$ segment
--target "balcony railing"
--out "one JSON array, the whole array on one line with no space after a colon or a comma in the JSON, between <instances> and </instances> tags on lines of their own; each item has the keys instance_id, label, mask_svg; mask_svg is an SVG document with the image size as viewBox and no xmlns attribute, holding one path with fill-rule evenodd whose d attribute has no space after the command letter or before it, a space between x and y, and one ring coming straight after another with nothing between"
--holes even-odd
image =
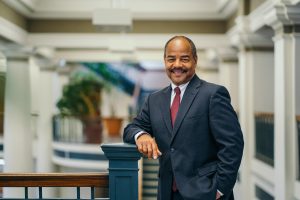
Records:
<instances>
[{"instance_id":1,"label":"balcony railing","mask_svg":"<svg viewBox=\"0 0 300 200\"><path fill-rule=\"evenodd\" d=\"M24 187L24 199L43 199L43 187L76 187L77 189L76 199L81 199L81 195L80 188L83 187L90 187L91 190L89 199L95 199L95 188L108 188L108 173L75 173L77 174L71 173L7 173L3 174L0 174L0 187ZM38 198L29 198L29 193L28 191L29 187L34 187L38 188ZM104 200L109 198L100 198ZM9 198L12 199L17 199L15 198Z\"/></svg>"},{"instance_id":2,"label":"balcony railing","mask_svg":"<svg viewBox=\"0 0 300 200\"><path fill-rule=\"evenodd\" d=\"M56 141L64 142L79 143L84 143L84 139L82 122L77 118L76 117L55 115L52 120L53 120L53 140Z\"/></svg>"},{"instance_id":3,"label":"balcony railing","mask_svg":"<svg viewBox=\"0 0 300 200\"><path fill-rule=\"evenodd\" d=\"M255 157L259 160L271 166L274 166L274 117L273 113L256 113L255 116Z\"/></svg>"},{"instance_id":4,"label":"balcony railing","mask_svg":"<svg viewBox=\"0 0 300 200\"><path fill-rule=\"evenodd\" d=\"M272 113L256 113L255 116L255 157L260 160L269 165L274 166L274 114ZM296 116L297 131L298 153L299 157L298 159L299 163L298 165L300 166L300 115ZM300 180L300 167L299 169L298 176L298 180Z\"/></svg>"},{"instance_id":5,"label":"balcony railing","mask_svg":"<svg viewBox=\"0 0 300 200\"><path fill-rule=\"evenodd\" d=\"M76 174L60 173L34 174L14 173L15 174L5 173L0 174L0 187L20 187L24 188L24 195L23 199L53 199L55 198L43 198L43 187L76 187L77 189L76 199L81 199L80 187L91 187L91 194L89 199L99 199L122 200L138 200L138 161L141 156L134 145L120 143L118 144L103 144L101 147L109 161L109 173L80 173ZM106 187L108 186L109 190L109 198L95 198L95 187ZM38 197L34 198L29 198L28 191L29 187L38 187ZM2 199L21 199L19 198L9 198L5 197Z\"/></svg>"}]
</instances>

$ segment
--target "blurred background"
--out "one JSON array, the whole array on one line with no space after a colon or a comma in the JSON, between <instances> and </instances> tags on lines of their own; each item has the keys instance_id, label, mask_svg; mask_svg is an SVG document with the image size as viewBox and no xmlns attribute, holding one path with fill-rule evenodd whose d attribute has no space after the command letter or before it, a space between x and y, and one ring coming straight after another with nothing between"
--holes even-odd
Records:
<instances>
[{"instance_id":1,"label":"blurred background","mask_svg":"<svg viewBox=\"0 0 300 200\"><path fill-rule=\"evenodd\" d=\"M136 116L146 96L150 93L167 86L170 82L165 74L163 60L163 51L166 41L176 35L184 35L192 39L197 47L198 59L197 74L201 79L226 86L230 93L232 104L238 115L243 131L245 142L244 156L234 191L237 200L259 200L300 200L300 102L300 0L122 0L0 0L0 172L107 172L108 162L100 148L101 143L121 142L123 127ZM157 161L144 159L140 161L140 199L148 200L156 199L157 173L158 165ZM66 188L57 190L47 190L44 195L70 196L74 190ZM22 193L15 189L4 189L0 191L5 196L17 196ZM108 191L97 191L104 194Z\"/></svg>"}]
</instances>

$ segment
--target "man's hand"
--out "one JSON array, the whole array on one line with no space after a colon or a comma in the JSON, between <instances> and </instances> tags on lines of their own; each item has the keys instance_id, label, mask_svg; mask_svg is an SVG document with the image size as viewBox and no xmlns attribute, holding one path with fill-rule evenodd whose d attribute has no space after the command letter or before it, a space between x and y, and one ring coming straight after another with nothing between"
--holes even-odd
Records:
<instances>
[{"instance_id":1,"label":"man's hand","mask_svg":"<svg viewBox=\"0 0 300 200\"><path fill-rule=\"evenodd\" d=\"M162 155L162 154L158 148L157 144L154 138L153 138L148 134L143 134L137 138L136 143L137 146L140 153L144 154L146 156L150 159L152 158L157 160L158 156Z\"/></svg>"}]
</instances>

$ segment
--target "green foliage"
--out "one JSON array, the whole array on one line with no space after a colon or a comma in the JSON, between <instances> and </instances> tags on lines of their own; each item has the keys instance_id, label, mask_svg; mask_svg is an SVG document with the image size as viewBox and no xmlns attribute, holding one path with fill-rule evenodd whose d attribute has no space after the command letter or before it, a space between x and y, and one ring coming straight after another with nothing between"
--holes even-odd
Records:
<instances>
[{"instance_id":1,"label":"green foliage","mask_svg":"<svg viewBox=\"0 0 300 200\"><path fill-rule=\"evenodd\" d=\"M100 110L101 98L101 91L104 86L103 82L91 76L83 77L85 76L79 77L79 78L75 76L75 78L71 79L70 83L64 87L63 92L62 98L57 102L57 106L59 109L62 115L71 115L76 116L80 118L89 117L99 117L101 114Z\"/></svg>"}]
</instances>

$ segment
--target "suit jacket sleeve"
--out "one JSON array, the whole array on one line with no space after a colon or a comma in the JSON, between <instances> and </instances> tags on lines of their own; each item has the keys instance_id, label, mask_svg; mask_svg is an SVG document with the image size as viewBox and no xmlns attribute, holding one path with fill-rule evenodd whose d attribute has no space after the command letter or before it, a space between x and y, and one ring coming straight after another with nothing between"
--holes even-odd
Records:
<instances>
[{"instance_id":1,"label":"suit jacket sleeve","mask_svg":"<svg viewBox=\"0 0 300 200\"><path fill-rule=\"evenodd\" d=\"M215 94L211 96L209 110L209 119L210 127L216 141L217 147L217 154L219 161L217 173L217 187L224 195L229 194L232 190L236 181L236 179L242 156L244 143L241 129L235 112L232 107L230 103L230 97L228 92L225 87L221 86L216 92Z\"/></svg>"},{"instance_id":2,"label":"suit jacket sleeve","mask_svg":"<svg viewBox=\"0 0 300 200\"><path fill-rule=\"evenodd\" d=\"M150 113L149 104L150 94L142 107L141 111L135 119L129 124L125 127L123 135L123 141L129 143L135 144L135 140L134 137L138 132L142 131L146 132L152 136L152 132L150 118Z\"/></svg>"}]
</instances>

